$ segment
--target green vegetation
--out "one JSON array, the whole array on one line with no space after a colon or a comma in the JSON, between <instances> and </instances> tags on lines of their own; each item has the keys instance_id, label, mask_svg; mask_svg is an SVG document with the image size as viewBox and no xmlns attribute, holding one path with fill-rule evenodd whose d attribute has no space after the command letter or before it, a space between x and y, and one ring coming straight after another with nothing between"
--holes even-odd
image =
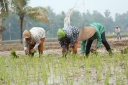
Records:
<instances>
[{"instance_id":1,"label":"green vegetation","mask_svg":"<svg viewBox=\"0 0 128 85\"><path fill-rule=\"evenodd\" d=\"M35 56L33 57L23 56L19 56L17 59L9 57L0 57L0 85L13 85L11 84L18 85L31 85L29 84L38 85L46 85L50 84L55 85L73 85L77 82L78 85L90 85L101 84L101 85L116 84L118 85L123 84L127 85L128 83L128 59L127 54L123 54L117 53L111 57L106 54L105 53L103 57L100 57L100 55L95 56L97 55L94 54L92 52L88 58L84 58L83 56L76 55L75 57L71 56L73 55L67 54L67 58L62 57L62 55L58 56L54 55L56 54L50 55L45 55L45 57L41 57L41 58ZM16 55L16 54L15 50L12 50L11 53L12 55ZM116 80L112 82L112 78Z\"/></svg>"},{"instance_id":2,"label":"green vegetation","mask_svg":"<svg viewBox=\"0 0 128 85\"><path fill-rule=\"evenodd\" d=\"M11 56L15 58L18 58L19 56L18 57L14 49L12 50L11 51Z\"/></svg>"},{"instance_id":3,"label":"green vegetation","mask_svg":"<svg viewBox=\"0 0 128 85\"><path fill-rule=\"evenodd\" d=\"M31 20L44 22L48 24L49 22L47 16L48 12L47 12L46 8L42 7L32 7L34 8L27 6L29 1L30 0L22 0L18 1L16 0L12 0L10 4L12 5L10 6L14 9L12 9L13 11L11 12L15 11L13 12L16 13L19 17L20 21L20 25L21 37L21 42L22 44L22 39L23 25L24 19L26 16L30 18Z\"/></svg>"},{"instance_id":4,"label":"green vegetation","mask_svg":"<svg viewBox=\"0 0 128 85\"><path fill-rule=\"evenodd\" d=\"M33 52L34 54L38 51L36 50L32 50L32 54Z\"/></svg>"},{"instance_id":5,"label":"green vegetation","mask_svg":"<svg viewBox=\"0 0 128 85\"><path fill-rule=\"evenodd\" d=\"M105 16L100 13L96 10L93 11L93 13L90 13L89 11L82 13L81 14L79 10L73 10L73 11L70 18L71 20L71 25L74 26L78 27L78 29L80 29L84 26L86 26L93 22L98 22L104 25L106 35L107 34L113 34L114 31L115 33L115 27L118 26L121 30L121 35L128 32L128 29L127 31L128 26L126 22L128 22L128 19L125 17L128 17L128 12L121 14L116 13L115 17L111 17L111 14L109 10L104 10L104 12ZM62 28L64 26L64 22L65 14L66 14L62 9L62 12L58 14L56 14L52 8L53 7L46 7L48 14L46 13L48 19L50 23L50 24L47 25L47 24L40 22L39 23L40 20L33 21L33 19L27 15L30 14L35 15L32 13L36 13L35 10L34 11L32 7L28 7L31 9L27 11L28 5L25 4L23 8L26 8L22 10L22 6L21 8L20 6L21 10L20 14L22 15L25 14L25 15L23 19L23 30L32 28L32 27L36 26L43 27L46 31L46 37L49 38L53 38L57 37L56 31L57 33L58 28ZM3 41L4 40L13 40L20 39L21 35L20 36L21 30L18 28L21 28L17 22L18 22L20 16L19 17L16 13L20 11L17 10L15 14L14 12L13 14L11 9L9 12L9 16L5 19L4 18L2 23L3 25L7 30L5 30L2 34ZM22 1L12 0L17 2L17 4L21 4L23 4L18 2ZM37 9L37 7L34 7L34 9ZM39 16L36 16L32 18L35 18ZM24 0L25 2L29 0ZM32 11L31 13L29 12ZM43 13L45 12L44 10ZM15 6L17 7L17 5ZM21 5L18 5L19 6ZM39 10L40 12L40 9Z\"/></svg>"},{"instance_id":6,"label":"green vegetation","mask_svg":"<svg viewBox=\"0 0 128 85\"><path fill-rule=\"evenodd\" d=\"M122 50L121 51L122 54L124 54L128 53L128 46L124 46L126 47Z\"/></svg>"}]
</instances>

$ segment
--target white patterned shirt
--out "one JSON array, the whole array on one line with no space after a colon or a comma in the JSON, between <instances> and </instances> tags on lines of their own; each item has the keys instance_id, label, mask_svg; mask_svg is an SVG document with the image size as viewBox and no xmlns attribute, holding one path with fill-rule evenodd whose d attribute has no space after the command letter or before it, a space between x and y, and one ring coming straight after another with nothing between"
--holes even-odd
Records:
<instances>
[{"instance_id":1,"label":"white patterned shirt","mask_svg":"<svg viewBox=\"0 0 128 85\"><path fill-rule=\"evenodd\" d=\"M42 38L45 38L45 30L43 28L39 27L34 27L30 29L31 37L31 41L33 41L37 44L35 44L34 49L35 49L39 46L40 42L41 37ZM25 39L24 37L23 40L24 50L26 50L29 44Z\"/></svg>"}]
</instances>

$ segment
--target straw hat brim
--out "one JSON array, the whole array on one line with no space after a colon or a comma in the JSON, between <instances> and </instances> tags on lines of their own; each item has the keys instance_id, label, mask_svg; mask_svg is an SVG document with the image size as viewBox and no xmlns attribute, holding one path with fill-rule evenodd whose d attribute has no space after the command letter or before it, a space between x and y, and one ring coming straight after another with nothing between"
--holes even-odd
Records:
<instances>
[{"instance_id":1,"label":"straw hat brim","mask_svg":"<svg viewBox=\"0 0 128 85\"><path fill-rule=\"evenodd\" d=\"M96 30L93 26L86 26L88 27L84 27L80 30L79 37L78 39L81 41L86 40L87 40L93 36L95 34Z\"/></svg>"}]
</instances>

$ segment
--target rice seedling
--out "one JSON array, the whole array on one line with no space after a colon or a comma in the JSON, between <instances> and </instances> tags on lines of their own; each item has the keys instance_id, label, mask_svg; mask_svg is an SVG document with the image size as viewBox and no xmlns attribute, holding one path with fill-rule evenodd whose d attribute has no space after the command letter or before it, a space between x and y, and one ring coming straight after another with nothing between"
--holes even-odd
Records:
<instances>
[{"instance_id":1,"label":"rice seedling","mask_svg":"<svg viewBox=\"0 0 128 85\"><path fill-rule=\"evenodd\" d=\"M104 79L103 82L104 85L108 85L109 83L110 75L113 79L117 74L116 80L117 78L118 81L114 81L113 80L114 84L121 85L119 84L124 84L128 85L123 81L124 75L128 80L128 72L127 68L128 64L127 65L128 59L127 57L122 58L121 56L125 54L116 53L112 58L107 54L104 54L104 57L99 56L101 55L90 54L89 57L84 59L84 57L77 55L76 54L74 58L73 55L67 54L67 58L63 58L55 55L45 55L44 57L40 58L36 57L38 56L33 57L19 56L19 58L15 59L13 59L9 57L3 58L5 57L0 57L0 83L1 85L4 84L25 85L30 85L28 84L37 85L41 85L39 84L46 85L51 84L56 85L54 84L67 85L73 85L77 80L78 85L94 85L99 83L101 81L100 80ZM113 76L111 76L112 68L114 69ZM121 79L119 82L119 77ZM17 54L15 53L11 52L14 54ZM125 56L127 55L126 53Z\"/></svg>"},{"instance_id":2,"label":"rice seedling","mask_svg":"<svg viewBox=\"0 0 128 85\"><path fill-rule=\"evenodd\" d=\"M126 67L125 66L124 70L127 80L128 78L128 68Z\"/></svg>"},{"instance_id":3,"label":"rice seedling","mask_svg":"<svg viewBox=\"0 0 128 85\"><path fill-rule=\"evenodd\" d=\"M121 50L121 53L124 54L128 53L128 46L125 47L125 48Z\"/></svg>"},{"instance_id":4,"label":"rice seedling","mask_svg":"<svg viewBox=\"0 0 128 85\"><path fill-rule=\"evenodd\" d=\"M73 81L71 81L69 85L74 85ZM82 85L82 84L81 83L81 85Z\"/></svg>"},{"instance_id":5,"label":"rice seedling","mask_svg":"<svg viewBox=\"0 0 128 85\"><path fill-rule=\"evenodd\" d=\"M100 72L101 71L97 72L96 79L96 80L98 83L101 79L101 73Z\"/></svg>"},{"instance_id":6,"label":"rice seedling","mask_svg":"<svg viewBox=\"0 0 128 85\"><path fill-rule=\"evenodd\" d=\"M94 57L93 60L93 65L95 68L97 73L96 80L97 78L97 83L100 79L102 78L100 78L103 67L102 69L102 61L100 57L98 56L96 57ZM99 72L101 73L98 73Z\"/></svg>"},{"instance_id":7,"label":"rice seedling","mask_svg":"<svg viewBox=\"0 0 128 85\"><path fill-rule=\"evenodd\" d=\"M119 79L118 78L116 74L116 85L120 85Z\"/></svg>"},{"instance_id":8,"label":"rice seedling","mask_svg":"<svg viewBox=\"0 0 128 85\"><path fill-rule=\"evenodd\" d=\"M104 85L108 85L109 83L109 73L106 73L105 78Z\"/></svg>"},{"instance_id":9,"label":"rice seedling","mask_svg":"<svg viewBox=\"0 0 128 85\"><path fill-rule=\"evenodd\" d=\"M99 54L99 52L95 51L93 51L93 54L96 56L100 55Z\"/></svg>"},{"instance_id":10,"label":"rice seedling","mask_svg":"<svg viewBox=\"0 0 128 85\"><path fill-rule=\"evenodd\" d=\"M69 73L67 71L65 74L66 83L68 84L69 82Z\"/></svg>"},{"instance_id":11,"label":"rice seedling","mask_svg":"<svg viewBox=\"0 0 128 85\"><path fill-rule=\"evenodd\" d=\"M84 79L85 85L87 85L89 84L89 77L87 77ZM87 76L88 76L88 75L87 74Z\"/></svg>"},{"instance_id":12,"label":"rice seedling","mask_svg":"<svg viewBox=\"0 0 128 85\"><path fill-rule=\"evenodd\" d=\"M16 53L14 49L13 50L12 49L10 53L12 57L17 58L19 57Z\"/></svg>"}]
</instances>

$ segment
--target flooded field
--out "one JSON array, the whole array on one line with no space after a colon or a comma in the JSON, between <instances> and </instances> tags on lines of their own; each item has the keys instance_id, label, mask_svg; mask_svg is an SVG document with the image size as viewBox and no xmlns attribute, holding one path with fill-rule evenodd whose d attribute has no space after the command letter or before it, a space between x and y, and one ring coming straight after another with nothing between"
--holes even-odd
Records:
<instances>
[{"instance_id":1,"label":"flooded field","mask_svg":"<svg viewBox=\"0 0 128 85\"><path fill-rule=\"evenodd\" d=\"M58 44L59 43L49 43L45 44L45 47L43 55L40 59L38 53L36 53L34 57L30 57L25 55L21 44L5 44L1 46L0 50L0 85L128 85L128 53L124 54L120 53L120 50L124 48L127 44L128 40L126 39L125 39L121 41L111 40L112 39L108 40L108 41L110 45L113 50L113 55L111 56L110 57L102 44L100 49L98 49L98 54L93 53L92 52L88 58L85 58L87 57L81 55L80 50L80 48L78 48L78 55L68 54L66 58L62 57L61 50L61 49ZM14 58L14 57L10 55L10 49L13 49L11 48L16 49L17 56L18 54L19 58Z\"/></svg>"}]
</instances>

